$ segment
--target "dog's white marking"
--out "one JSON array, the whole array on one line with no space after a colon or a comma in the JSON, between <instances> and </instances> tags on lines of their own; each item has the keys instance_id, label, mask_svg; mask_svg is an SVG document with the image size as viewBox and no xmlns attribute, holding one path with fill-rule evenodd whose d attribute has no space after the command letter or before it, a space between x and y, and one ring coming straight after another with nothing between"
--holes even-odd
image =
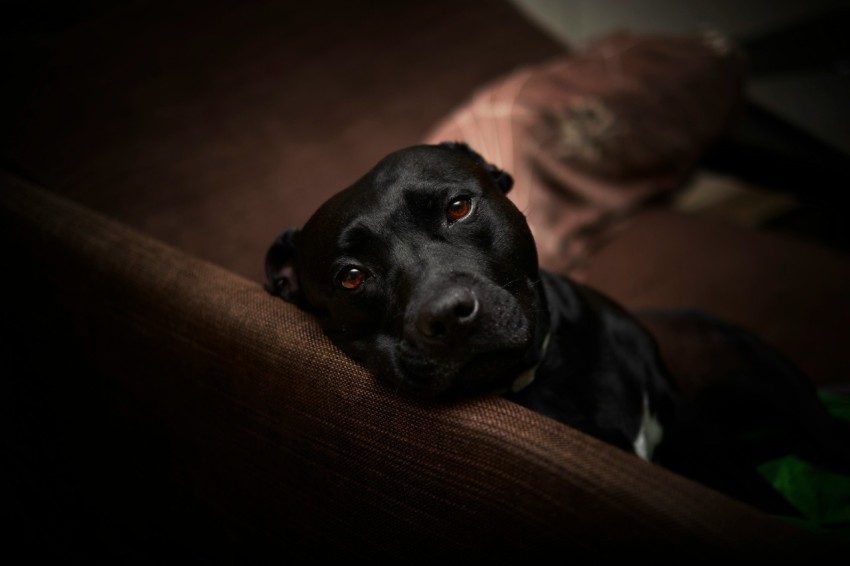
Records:
<instances>
[{"instance_id":1,"label":"dog's white marking","mask_svg":"<svg viewBox=\"0 0 850 566\"><path fill-rule=\"evenodd\" d=\"M536 371L539 366L539 362L538 364L527 370L521 374L512 382L511 390L514 394L525 388L533 382L536 376ZM549 343L551 334L547 334L544 339L541 349L540 359L542 360L545 356Z\"/></svg>"},{"instance_id":2,"label":"dog's white marking","mask_svg":"<svg viewBox=\"0 0 850 566\"><path fill-rule=\"evenodd\" d=\"M653 452L661 441L663 436L663 428L658 420L650 413L649 408L648 398L645 393L643 400L643 411L640 429L633 442L634 450L635 454L646 461L652 461Z\"/></svg>"}]
</instances>

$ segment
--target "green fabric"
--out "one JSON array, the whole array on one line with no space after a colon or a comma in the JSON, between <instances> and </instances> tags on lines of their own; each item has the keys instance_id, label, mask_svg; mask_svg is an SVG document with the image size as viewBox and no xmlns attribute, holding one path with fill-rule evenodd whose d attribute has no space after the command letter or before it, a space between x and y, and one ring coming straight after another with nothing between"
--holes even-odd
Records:
<instances>
[{"instance_id":1,"label":"green fabric","mask_svg":"<svg viewBox=\"0 0 850 566\"><path fill-rule=\"evenodd\" d=\"M826 407L828 411L837 417L850 422L850 396L846 395L840 395L824 391L820 391L818 395L821 401Z\"/></svg>"},{"instance_id":2,"label":"green fabric","mask_svg":"<svg viewBox=\"0 0 850 566\"><path fill-rule=\"evenodd\" d=\"M765 462L758 466L759 473L768 481L796 508L802 513L803 519L794 518L790 520L810 529L831 534L850 543L850 477L817 467L794 455L789 455ZM842 396L820 391L819 397L829 411L835 416L850 421L850 396Z\"/></svg>"}]
</instances>

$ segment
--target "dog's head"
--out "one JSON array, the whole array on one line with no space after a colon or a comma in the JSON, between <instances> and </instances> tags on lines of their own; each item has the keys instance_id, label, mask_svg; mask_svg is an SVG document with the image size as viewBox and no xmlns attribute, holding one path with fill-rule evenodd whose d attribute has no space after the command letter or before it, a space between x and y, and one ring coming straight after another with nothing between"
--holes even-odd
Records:
<instances>
[{"instance_id":1,"label":"dog's head","mask_svg":"<svg viewBox=\"0 0 850 566\"><path fill-rule=\"evenodd\" d=\"M533 239L524 216L506 196L513 183L511 176L490 164L463 143L446 143L438 145L410 147L388 155L362 178L324 203L301 230L287 230L273 243L266 257L267 290L318 315L326 335L347 354L362 360L380 378L405 391L430 397L448 390L466 390L507 383L533 362L539 308L537 258Z\"/></svg>"}]
</instances>

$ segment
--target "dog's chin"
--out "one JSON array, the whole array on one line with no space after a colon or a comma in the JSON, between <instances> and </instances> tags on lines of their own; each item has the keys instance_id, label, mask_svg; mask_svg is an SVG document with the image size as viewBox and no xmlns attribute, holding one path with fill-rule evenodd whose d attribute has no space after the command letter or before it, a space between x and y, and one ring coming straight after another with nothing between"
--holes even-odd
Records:
<instances>
[{"instance_id":1,"label":"dog's chin","mask_svg":"<svg viewBox=\"0 0 850 566\"><path fill-rule=\"evenodd\" d=\"M427 399L499 390L507 386L523 371L524 355L529 346L531 339L499 348L466 355L455 356L449 359L436 359L424 355L413 347L401 346L395 351L393 356L381 356L380 361L373 358L369 364L378 378L394 390L413 396Z\"/></svg>"}]
</instances>

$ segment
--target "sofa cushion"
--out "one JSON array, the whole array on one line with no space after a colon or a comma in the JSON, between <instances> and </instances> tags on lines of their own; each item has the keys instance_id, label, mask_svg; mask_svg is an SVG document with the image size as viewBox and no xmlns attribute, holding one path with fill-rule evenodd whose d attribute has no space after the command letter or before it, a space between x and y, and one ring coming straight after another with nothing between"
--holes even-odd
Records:
<instances>
[{"instance_id":1,"label":"sofa cushion","mask_svg":"<svg viewBox=\"0 0 850 566\"><path fill-rule=\"evenodd\" d=\"M746 327L795 362L819 385L835 385L850 382L850 357L846 355L850 314L850 262L845 255L796 238L733 225L723 221L701 218L659 207L644 211L633 218L627 226L589 258L585 280L632 309L698 309Z\"/></svg>"}]
</instances>

